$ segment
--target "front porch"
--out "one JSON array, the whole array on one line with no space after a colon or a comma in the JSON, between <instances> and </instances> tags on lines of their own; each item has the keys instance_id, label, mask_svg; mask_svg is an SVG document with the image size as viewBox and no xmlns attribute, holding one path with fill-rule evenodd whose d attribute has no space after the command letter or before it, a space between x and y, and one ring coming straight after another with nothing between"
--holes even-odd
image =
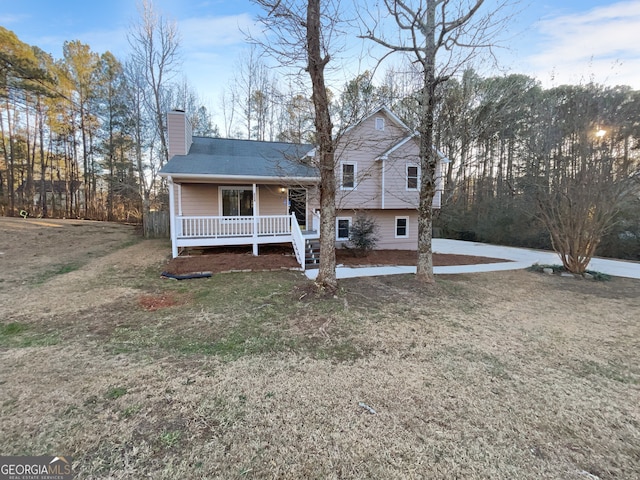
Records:
<instances>
[{"instance_id":1,"label":"front porch","mask_svg":"<svg viewBox=\"0 0 640 480\"><path fill-rule=\"evenodd\" d=\"M266 244L292 243L296 258L303 269L305 268L305 244L308 239L318 239L319 219L314 215L313 223L315 228L311 230L301 230L296 216L293 212L292 215L241 216L191 216L179 215L171 217L172 253L174 258L178 256L181 248L241 245L253 245L253 255L258 255L258 246Z\"/></svg>"},{"instance_id":2,"label":"front porch","mask_svg":"<svg viewBox=\"0 0 640 480\"><path fill-rule=\"evenodd\" d=\"M234 183L231 179L223 182L179 181L169 176L169 194L172 252L174 259L184 248L251 245L254 255L258 255L258 245L291 243L299 263L304 270L307 239L318 238L319 216L309 203L308 189L300 186L290 187L275 179L258 183Z\"/></svg>"}]
</instances>

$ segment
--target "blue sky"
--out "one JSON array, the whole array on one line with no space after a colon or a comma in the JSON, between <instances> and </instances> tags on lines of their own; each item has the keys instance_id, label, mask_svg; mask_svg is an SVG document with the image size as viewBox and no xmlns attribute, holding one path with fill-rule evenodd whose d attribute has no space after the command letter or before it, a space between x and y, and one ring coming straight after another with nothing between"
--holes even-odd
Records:
<instances>
[{"instance_id":1,"label":"blue sky","mask_svg":"<svg viewBox=\"0 0 640 480\"><path fill-rule=\"evenodd\" d=\"M524 4L503 38L504 49L500 49L500 62L504 70L492 73L516 72L536 76L545 86L593 81L605 84L626 84L640 90L640 0L609 1L587 0L524 0ZM154 8L166 17L177 21L181 37L184 75L212 109L216 111L221 90L228 84L234 66L247 47L241 30L250 31L255 28L253 20L260 10L248 0L154 0ZM79 0L0 0L0 25L15 32L22 41L38 46L59 59L64 40L80 40L99 53L109 50L121 59L129 52L125 33L137 17L136 0L87 1ZM496 0L488 0L488 9Z\"/></svg>"}]
</instances>

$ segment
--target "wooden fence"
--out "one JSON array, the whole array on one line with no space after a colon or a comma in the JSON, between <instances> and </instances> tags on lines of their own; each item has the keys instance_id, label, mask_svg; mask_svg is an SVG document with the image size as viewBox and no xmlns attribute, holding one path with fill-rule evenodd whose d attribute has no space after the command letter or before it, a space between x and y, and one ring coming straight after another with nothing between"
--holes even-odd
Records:
<instances>
[{"instance_id":1,"label":"wooden fence","mask_svg":"<svg viewBox=\"0 0 640 480\"><path fill-rule=\"evenodd\" d=\"M143 217L143 230L145 238L170 238L170 227L169 212L161 211L148 212Z\"/></svg>"}]
</instances>

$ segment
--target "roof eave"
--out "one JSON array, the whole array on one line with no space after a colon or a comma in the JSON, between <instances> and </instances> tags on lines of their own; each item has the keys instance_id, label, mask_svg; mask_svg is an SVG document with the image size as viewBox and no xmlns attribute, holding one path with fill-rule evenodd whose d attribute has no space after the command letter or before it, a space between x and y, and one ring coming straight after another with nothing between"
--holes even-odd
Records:
<instances>
[{"instance_id":1,"label":"roof eave","mask_svg":"<svg viewBox=\"0 0 640 480\"><path fill-rule=\"evenodd\" d=\"M173 181L180 180L196 180L212 182L213 181L243 181L255 183L266 182L277 182L316 183L320 182L320 177L281 176L262 176L240 175L228 175L206 174L188 174L165 172L158 174L162 177L167 178L171 177Z\"/></svg>"},{"instance_id":2,"label":"roof eave","mask_svg":"<svg viewBox=\"0 0 640 480\"><path fill-rule=\"evenodd\" d=\"M379 160L380 159L384 160L388 159L389 155L390 155L415 137L414 135L411 135L404 138L384 152L379 156L375 158L375 160Z\"/></svg>"}]
</instances>

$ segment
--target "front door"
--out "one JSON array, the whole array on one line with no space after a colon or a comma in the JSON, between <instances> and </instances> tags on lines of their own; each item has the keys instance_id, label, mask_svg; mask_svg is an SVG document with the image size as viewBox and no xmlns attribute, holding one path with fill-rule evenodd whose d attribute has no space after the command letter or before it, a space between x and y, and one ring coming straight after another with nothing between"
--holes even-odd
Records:
<instances>
[{"instance_id":1,"label":"front door","mask_svg":"<svg viewBox=\"0 0 640 480\"><path fill-rule=\"evenodd\" d=\"M307 194L306 189L289 189L288 193L289 215L294 213L299 224L302 229L306 229L306 206Z\"/></svg>"}]
</instances>

